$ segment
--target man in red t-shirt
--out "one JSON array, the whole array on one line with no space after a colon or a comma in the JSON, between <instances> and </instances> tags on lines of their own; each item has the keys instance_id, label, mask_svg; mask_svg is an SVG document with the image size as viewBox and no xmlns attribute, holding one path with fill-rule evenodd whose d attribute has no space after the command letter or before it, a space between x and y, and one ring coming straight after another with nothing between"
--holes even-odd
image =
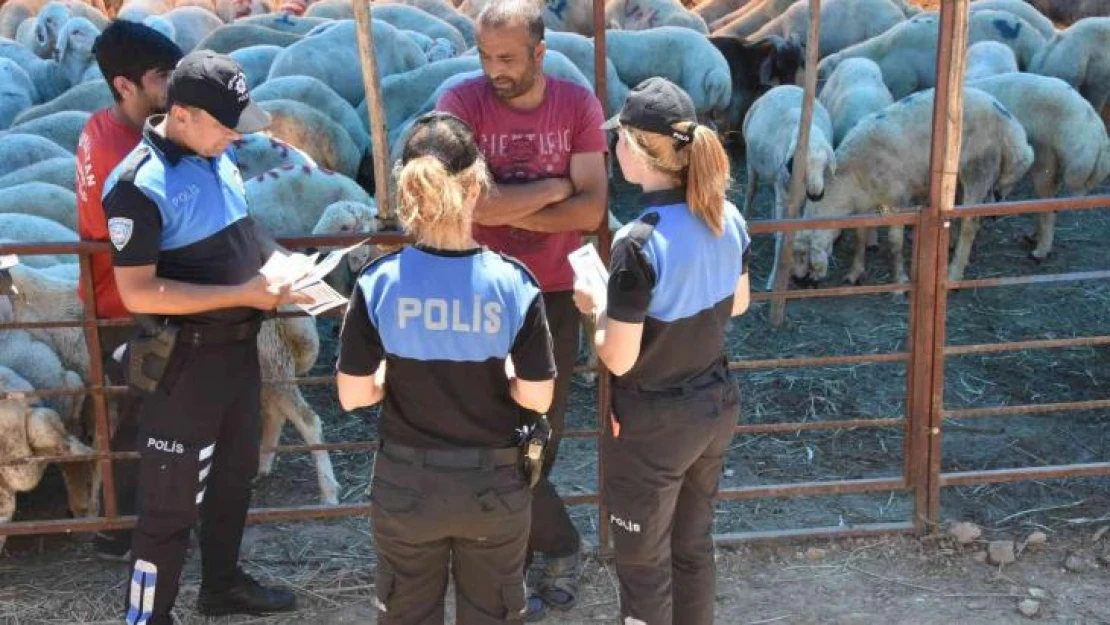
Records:
<instances>
[{"instance_id":1,"label":"man in red t-shirt","mask_svg":"<svg viewBox=\"0 0 1110 625\"><path fill-rule=\"evenodd\" d=\"M529 551L544 553L545 567L529 601L527 621L540 620L547 605L565 610L575 605L580 540L564 504L548 479L563 429L569 384L579 348L580 317L573 302L573 273L566 255L584 243L580 232L595 230L605 218L608 192L607 170L604 158L607 148L602 105L588 88L543 74L544 40L543 7L527 0L501 0L488 5L477 17L477 45L484 75L464 82L444 94L436 108L455 114L472 126L495 183L493 190L479 200L474 212L476 241L520 260L535 274L544 293L545 305L554 342L557 371L555 398L547 416L554 433L546 455L543 478L534 490Z\"/></svg>"},{"instance_id":2,"label":"man in red t-shirt","mask_svg":"<svg viewBox=\"0 0 1110 625\"><path fill-rule=\"evenodd\" d=\"M139 142L144 120L165 108L168 77L183 54L176 44L154 29L136 22L116 20L99 35L92 50L116 103L92 115L81 132L76 153L78 232L83 240L108 242L109 234L101 196L103 183L110 173ZM107 251L91 256L92 278L98 318L116 319L129 316L116 287L111 254ZM102 326L98 330L105 374L113 385L125 385L122 367L112 354L129 339L132 329L128 326ZM126 395L119 405L119 420L110 445L111 451L135 451L137 441L137 401ZM138 463L123 461L113 463L117 500L120 514L135 514ZM130 531L97 533L94 543L100 557L128 562L130 547Z\"/></svg>"}]
</instances>

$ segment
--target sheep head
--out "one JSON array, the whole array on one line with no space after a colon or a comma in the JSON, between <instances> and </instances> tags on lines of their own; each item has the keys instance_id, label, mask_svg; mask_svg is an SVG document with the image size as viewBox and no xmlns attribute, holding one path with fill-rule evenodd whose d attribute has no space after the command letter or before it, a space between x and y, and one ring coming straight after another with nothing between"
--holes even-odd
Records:
<instances>
[{"instance_id":1,"label":"sheep head","mask_svg":"<svg viewBox=\"0 0 1110 625\"><path fill-rule=\"evenodd\" d=\"M51 58L57 58L60 31L65 23L72 17L69 8L59 2L50 2L41 10L36 18L34 28L35 42L39 49L47 52Z\"/></svg>"},{"instance_id":2,"label":"sheep head","mask_svg":"<svg viewBox=\"0 0 1110 625\"><path fill-rule=\"evenodd\" d=\"M82 17L75 17L66 21L58 35L58 43L56 60L64 67L65 73L71 84L79 84L86 70L93 62L92 48L99 31L95 25L87 19Z\"/></svg>"}]
</instances>

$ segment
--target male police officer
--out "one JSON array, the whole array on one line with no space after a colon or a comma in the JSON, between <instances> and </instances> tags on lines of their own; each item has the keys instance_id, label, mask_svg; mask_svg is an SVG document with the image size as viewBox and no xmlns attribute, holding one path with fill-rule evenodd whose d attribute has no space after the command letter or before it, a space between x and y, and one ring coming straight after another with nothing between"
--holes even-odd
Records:
<instances>
[{"instance_id":1,"label":"male police officer","mask_svg":"<svg viewBox=\"0 0 1110 625\"><path fill-rule=\"evenodd\" d=\"M141 143L113 171L106 182L103 199L118 286L123 302L146 332L128 343L126 362L129 384L143 394L140 412L138 523L133 535L130 583L126 589L128 623L170 624L190 530L201 517L202 580L198 608L203 614L262 613L294 609L293 593L261 586L237 567L240 543L259 455L260 377L256 338L264 311L306 298L268 280L258 271L277 244L248 216L244 189L230 144L242 134L266 128L270 117L250 100L242 69L227 57L201 50L183 57L169 80L168 113L147 119Z\"/></svg>"}]
</instances>

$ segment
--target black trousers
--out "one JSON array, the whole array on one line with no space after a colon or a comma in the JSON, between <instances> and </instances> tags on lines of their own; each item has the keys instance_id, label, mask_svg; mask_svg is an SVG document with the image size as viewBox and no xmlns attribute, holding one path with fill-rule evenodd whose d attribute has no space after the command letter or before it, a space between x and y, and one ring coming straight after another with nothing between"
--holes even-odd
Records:
<instances>
[{"instance_id":1,"label":"black trousers","mask_svg":"<svg viewBox=\"0 0 1110 625\"><path fill-rule=\"evenodd\" d=\"M370 497L374 544L378 560L375 581L380 625L444 625L444 597L450 572L455 584L457 625L490 625L519 621L525 609L524 564L529 528L532 493L523 480L518 463L498 467L487 461L485 466L448 468L391 456L388 440L376 456Z\"/></svg>"},{"instance_id":2,"label":"black trousers","mask_svg":"<svg viewBox=\"0 0 1110 625\"><path fill-rule=\"evenodd\" d=\"M161 390L143 396L139 416L139 441L138 519L132 541L132 565L126 593L128 623L148 622L152 625L166 622L176 600L189 534L199 517L201 524L199 536L202 561L202 590L230 584L236 571L243 530L259 459L261 379L256 339L216 345L179 344L171 354Z\"/></svg>"},{"instance_id":3,"label":"black trousers","mask_svg":"<svg viewBox=\"0 0 1110 625\"><path fill-rule=\"evenodd\" d=\"M722 366L683 392L655 393L613 388L612 412L619 425L618 438L609 427L602 441L606 476L602 488L613 533L623 622L632 625L709 625L713 624L716 577L712 536L714 505L722 466L739 414L738 390Z\"/></svg>"},{"instance_id":4,"label":"black trousers","mask_svg":"<svg viewBox=\"0 0 1110 625\"><path fill-rule=\"evenodd\" d=\"M546 450L542 478L535 487L532 506L532 527L529 539L529 556L533 552L540 552L552 557L565 557L578 552L580 542L579 533L571 521L565 504L549 479L555 462L565 425L565 418L573 371L578 356L581 324L580 314L574 304L572 292L552 292L544 294L545 307L554 346L554 353L557 371L553 400L547 415L552 431L552 437Z\"/></svg>"},{"instance_id":5,"label":"black trousers","mask_svg":"<svg viewBox=\"0 0 1110 625\"><path fill-rule=\"evenodd\" d=\"M118 418L115 430L109 443L110 450L114 452L127 452L136 451L138 438L138 411L140 404L138 395L130 390L123 395L109 397L109 403L116 403ZM113 352L128 341L135 331L133 327L113 326L99 327L99 339L103 370L110 384L114 386L126 385L124 366L113 358ZM138 463L131 460L113 461L112 466L118 513L123 517L135 514L137 491ZM107 537L129 545L131 538L131 530L119 530L101 533ZM85 401L85 423L94 423L93 401ZM103 492L101 492L101 508L103 511Z\"/></svg>"}]
</instances>

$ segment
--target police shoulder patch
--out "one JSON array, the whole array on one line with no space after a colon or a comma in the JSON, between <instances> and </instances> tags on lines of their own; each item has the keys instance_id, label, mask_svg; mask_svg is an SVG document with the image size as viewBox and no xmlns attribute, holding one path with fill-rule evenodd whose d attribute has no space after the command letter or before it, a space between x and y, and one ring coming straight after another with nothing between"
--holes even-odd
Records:
<instances>
[{"instance_id":1,"label":"police shoulder patch","mask_svg":"<svg viewBox=\"0 0 1110 625\"><path fill-rule=\"evenodd\" d=\"M134 224L132 219L121 217L113 217L108 220L108 228L110 240L115 248L121 252L130 240L133 233Z\"/></svg>"}]
</instances>

